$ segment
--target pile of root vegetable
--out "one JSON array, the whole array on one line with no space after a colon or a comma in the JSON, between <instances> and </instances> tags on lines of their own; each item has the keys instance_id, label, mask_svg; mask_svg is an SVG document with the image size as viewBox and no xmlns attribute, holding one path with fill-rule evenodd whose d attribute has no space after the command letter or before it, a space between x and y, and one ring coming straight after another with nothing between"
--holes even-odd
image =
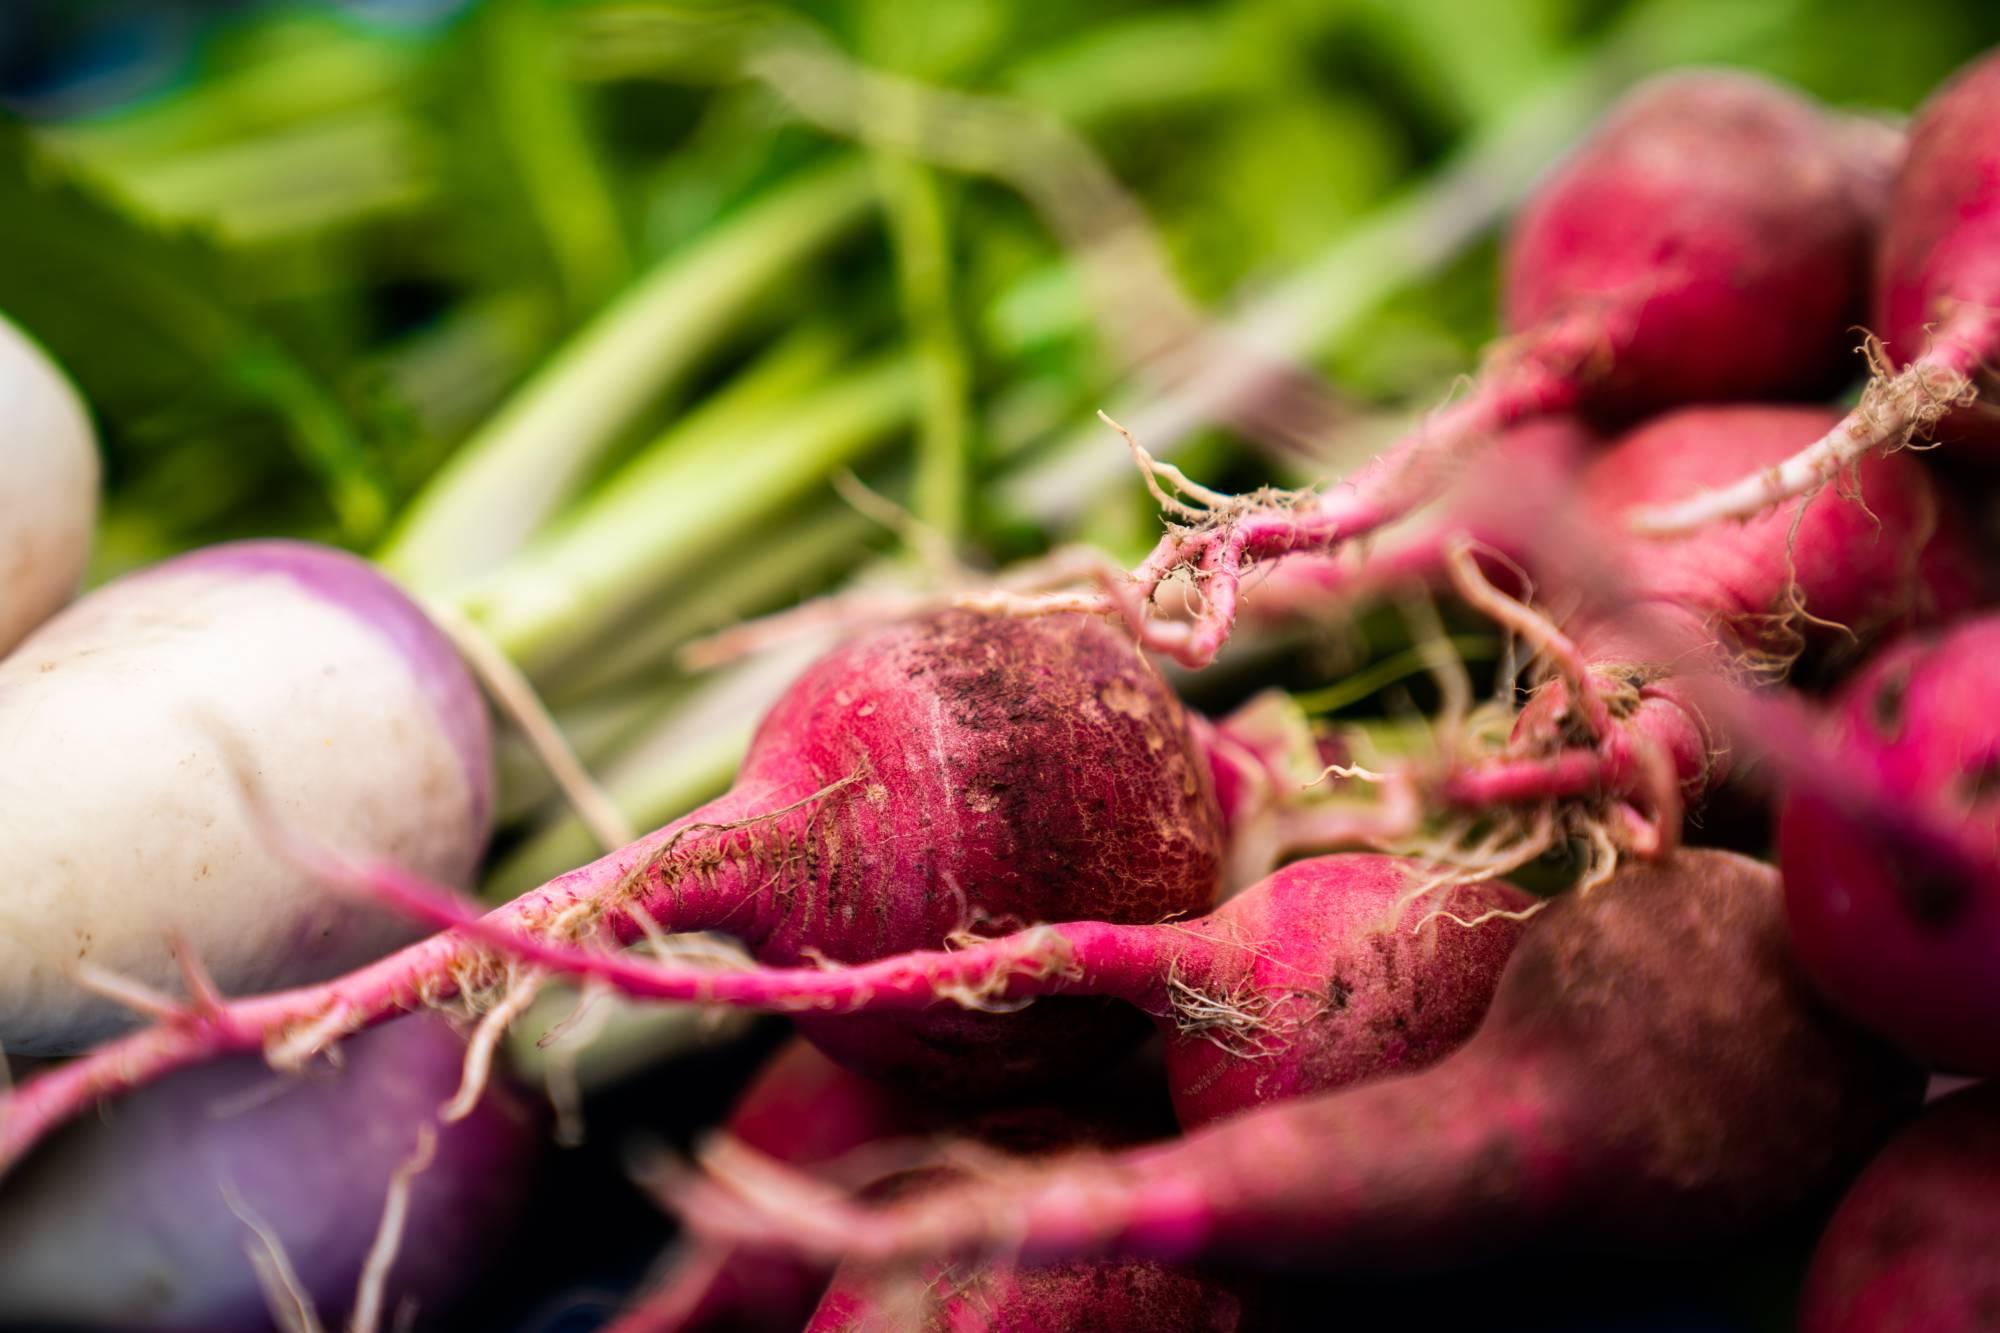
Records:
<instances>
[{"instance_id":1,"label":"pile of root vegetable","mask_svg":"<svg viewBox=\"0 0 2000 1333\"><path fill-rule=\"evenodd\" d=\"M561 659L588 677L568 602L618 544L632 562L667 560L703 497L609 499L497 576L469 552L545 516L482 511L479 450L454 460L381 565L293 537L215 543L75 593L91 548L100 467L87 406L35 342L0 324L0 752L0 1320L35 1328L447 1328L479 1295L507 1264L596 1293L562 1308L615 1330L1233 1330L1397 1326L1688 1327L1689 1273L1729 1270L1810 1333L1990 1330L1999 1316L2000 1061L2000 555L1987 543L2000 338L2000 53L1941 85L1905 126L1836 110L1746 72L1677 69L1632 86L1534 186L1503 239L1501 336L1472 381L1353 471L1298 488L1218 490L1106 426L1143 474L1165 530L1136 568L1076 547L989 572L858 581L709 638L705 651L783 676L726 793L633 838L516 669ZM626 1025L706 1051L655 1058L654 1095L685 1096L690 1140L616 1142L632 1197L679 1229L636 1284L546 1241L570 1222L531 1215L601 1116L578 1070ZM474 896L498 805L491 699L611 849L495 904ZM1430 712L1332 725L1310 701L1351 683L1259 678L1273 642L1401 607L1412 646L1376 674L1428 676ZM811 108L815 51L778 44L748 59ZM604 410L573 383L512 416ZM734 1046L712 1033L740 1010L784 1018ZM1190 706L1210 670L1235 672L1228 711Z\"/></svg>"}]
</instances>

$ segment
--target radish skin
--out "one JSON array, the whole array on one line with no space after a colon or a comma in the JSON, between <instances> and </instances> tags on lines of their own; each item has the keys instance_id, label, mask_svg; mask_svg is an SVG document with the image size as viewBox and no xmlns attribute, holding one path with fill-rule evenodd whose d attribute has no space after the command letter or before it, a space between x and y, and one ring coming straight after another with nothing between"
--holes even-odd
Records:
<instances>
[{"instance_id":1,"label":"radish skin","mask_svg":"<svg viewBox=\"0 0 2000 1333\"><path fill-rule=\"evenodd\" d=\"M1871 1163L1844 1198L1819 1242L1806 1280L1798 1326L1801 1333L1976 1333L1993 1328L2000 1305L2000 1264L1995 1264L1994 1239L2000 1235L2000 1085L1968 1087L1932 1104Z\"/></svg>"},{"instance_id":2,"label":"radish skin","mask_svg":"<svg viewBox=\"0 0 2000 1333\"><path fill-rule=\"evenodd\" d=\"M1340 484L1273 502L1216 495L1147 460L1181 495L1158 494L1179 523L1103 608L1123 613L1149 646L1192 668L1212 662L1233 626L1246 573L1257 563L1328 550L1392 523L1437 496L1492 438L1534 417L1574 413L1619 423L1676 402L1811 397L1839 380L1845 361L1843 341L1864 300L1869 241L1886 194L1888 133L1865 133L1783 86L1737 71L1697 70L1659 76L1631 92L1537 194L1516 225L1505 259L1507 338L1469 392ZM1158 620L1152 603L1161 584L1183 568L1197 575L1204 603L1192 622Z\"/></svg>"},{"instance_id":3,"label":"radish skin","mask_svg":"<svg viewBox=\"0 0 2000 1333\"><path fill-rule=\"evenodd\" d=\"M1630 516L1632 529L1646 535L1671 535L1729 518L1744 518L1825 484L1864 456L1915 441L1965 434L1991 439L1991 420L1972 417L1984 370L2000 357L2000 150L2000 51L1971 63L1927 101L1910 128L1906 155L1895 180L1877 257L1872 320L1894 362L1870 383L1856 408L1807 447L1758 471L1669 504L1649 505Z\"/></svg>"},{"instance_id":4,"label":"radish skin","mask_svg":"<svg viewBox=\"0 0 2000 1333\"><path fill-rule=\"evenodd\" d=\"M483 703L449 646L409 600L364 562L339 552L294 542L249 542L194 552L106 585L47 622L0 664L0 849L0 1048L31 1055L71 1053L133 1024L133 1013L80 981L80 968L173 995L183 992L177 939L227 995L335 976L412 938L404 921L326 891L273 852L251 820L227 753L232 737L246 747L265 797L292 824L336 845L371 851L455 881L471 875L484 848L488 824L489 741Z\"/></svg>"},{"instance_id":5,"label":"radish skin","mask_svg":"<svg viewBox=\"0 0 2000 1333\"><path fill-rule=\"evenodd\" d=\"M1779 852L1786 879L1788 916L1798 956L1832 1003L1925 1060L1947 1069L1981 1075L2000 1075L2000 981L1992 962L2000 953L2000 804L1992 781L2000 762L2000 728L1990 704L2000 684L2000 617L1989 615L1962 622L1940 636L1907 639L1879 655L1840 692L1823 733L1844 785L1880 795L1855 812L1804 774L1790 782L1780 809ZM1949 829L1968 854L1951 862L1886 820L1900 811Z\"/></svg>"},{"instance_id":6,"label":"radish skin","mask_svg":"<svg viewBox=\"0 0 2000 1333\"><path fill-rule=\"evenodd\" d=\"M1776 871L1730 853L1685 850L1658 863L1629 866L1594 893L1563 895L1529 925L1478 1035L1444 1062L1406 1077L1264 1107L1159 1146L1002 1173L878 1211L846 1203L726 1145L710 1152L711 1175L682 1189L685 1221L699 1233L810 1254L900 1264L995 1252L1032 1264L1117 1255L1177 1263L1209 1260L1347 1273L1402 1270L1526 1252L1565 1241L1615 1249L1652 1247L1670 1235L1750 1233L1842 1181L1921 1098L1922 1073L1824 1007L1788 957Z\"/></svg>"},{"instance_id":7,"label":"radish skin","mask_svg":"<svg viewBox=\"0 0 2000 1333\"><path fill-rule=\"evenodd\" d=\"M1384 855L1349 854L1295 861L1203 917L1151 925L1078 922L1039 926L1022 934L941 951L904 954L849 968L717 971L583 951L496 929L455 895L402 874L377 873L367 890L438 927L459 929L530 965L585 975L631 994L659 1000L756 1006L790 1013L818 1045L840 1051L860 1043L850 1032L880 1030L890 1015L925 1012L954 1002L981 1010L1059 995L1115 996L1147 1012L1164 1034L1169 1085L1181 1125L1190 1128L1250 1107L1430 1064L1462 1043L1478 1024L1535 899L1501 881L1456 882L1424 862Z\"/></svg>"},{"instance_id":8,"label":"radish skin","mask_svg":"<svg viewBox=\"0 0 2000 1333\"><path fill-rule=\"evenodd\" d=\"M914 1273L848 1261L836 1270L804 1333L958 1333L979 1330L1000 1333L1236 1333L1247 1326L1243 1300L1214 1276L1146 1261L1116 1260L1022 1268L995 1261L929 1264ZM906 1199L951 1181L951 1172L911 1172L884 1182L869 1194L880 1199Z\"/></svg>"},{"instance_id":9,"label":"radish skin","mask_svg":"<svg viewBox=\"0 0 2000 1333\"><path fill-rule=\"evenodd\" d=\"M72 385L51 359L13 324L0 315L0 657L72 596L84 573L93 541L100 471L97 443L86 409Z\"/></svg>"},{"instance_id":10,"label":"radish skin","mask_svg":"<svg viewBox=\"0 0 2000 1333\"><path fill-rule=\"evenodd\" d=\"M1678 802L1700 800L1730 772L1729 748L1712 735L1695 696L1706 676L1751 660L1768 677L1815 643L1845 644L1898 628L1946 619L1978 601L1984 577L1963 525L1928 473L1912 457L1870 459L1859 472L1857 493L1821 492L1796 516L1772 513L1749 523L1717 525L1677 540L1639 546L1593 528L1593 558L1572 547L1539 550L1531 562L1543 595L1558 604L1582 602L1549 646L1557 672L1520 713L1505 755L1448 774L1440 786L1444 802L1462 808L1537 801L1595 802L1630 816L1612 832L1629 850L1650 853L1678 836ZM1592 461L1579 480L1577 505L1585 519L1612 525L1637 506L1694 489L1747 459L1778 458L1823 427L1833 413L1814 407L1745 405L1691 408L1663 415L1628 433ZM1610 568L1620 579L1612 597L1589 583Z\"/></svg>"},{"instance_id":11,"label":"radish skin","mask_svg":"<svg viewBox=\"0 0 2000 1333\"><path fill-rule=\"evenodd\" d=\"M947 1123L936 1107L899 1094L834 1064L807 1041L794 1038L771 1057L740 1095L724 1123L724 1131L773 1158L801 1168L835 1169L846 1157L871 1144L932 1133ZM827 1283L825 1271L789 1258L742 1248L717 1256L699 1251L676 1254L658 1285L608 1327L606 1333L685 1333L720 1328L789 1333L806 1323Z\"/></svg>"}]
</instances>

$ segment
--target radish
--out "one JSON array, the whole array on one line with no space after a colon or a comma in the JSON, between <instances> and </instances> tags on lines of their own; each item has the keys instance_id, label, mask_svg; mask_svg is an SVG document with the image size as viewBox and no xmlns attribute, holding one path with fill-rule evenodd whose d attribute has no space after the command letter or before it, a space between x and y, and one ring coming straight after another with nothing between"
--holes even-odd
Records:
<instances>
[{"instance_id":1,"label":"radish","mask_svg":"<svg viewBox=\"0 0 2000 1333\"><path fill-rule=\"evenodd\" d=\"M1990 413L1982 422L1964 411L1979 399L1981 371L2000 356L2000 51L1979 58L1931 96L1912 124L1905 157L1894 183L1877 257L1872 319L1893 362L1872 380L1855 409L1820 437L1786 458L1686 497L1640 509L1630 517L1637 532L1675 534L1725 518L1741 518L1822 485L1867 454L1935 436L1939 428L1992 436Z\"/></svg>"},{"instance_id":2,"label":"radish","mask_svg":"<svg viewBox=\"0 0 2000 1333\"><path fill-rule=\"evenodd\" d=\"M1723 525L1638 549L1593 531L1599 545L1586 563L1566 549L1544 549L1532 564L1557 603L1586 599L1559 632L1490 597L1485 604L1540 639L1558 675L1521 712L1505 755L1447 775L1439 791L1446 804L1477 809L1503 802L1576 801L1595 802L1612 838L1647 854L1674 841L1679 803L1711 791L1728 772L1728 750L1713 739L1691 692L1705 674L1724 667L1774 675L1813 640L1837 639L1827 625L1860 635L1949 616L1977 600L1979 565L1954 512L1915 459L1884 457L1862 467L1856 493L1821 493L1798 516L1771 514L1744 525ZM1666 414L1630 432L1594 460L1580 478L1578 504L1589 520L1614 522L1637 505L1686 493L1747 460L1778 458L1822 428L1832 413L1808 406L1696 407ZM1622 579L1608 597L1589 580L1622 563Z\"/></svg>"},{"instance_id":3,"label":"radish","mask_svg":"<svg viewBox=\"0 0 2000 1333\"><path fill-rule=\"evenodd\" d=\"M940 1112L835 1065L809 1043L795 1038L772 1057L741 1094L723 1126L732 1137L790 1165L832 1172L867 1145L930 1133L946 1123ZM669 1333L706 1328L761 1329L789 1333L805 1324L827 1283L824 1271L783 1256L740 1248L718 1253L676 1254L659 1285L610 1327L609 1333Z\"/></svg>"},{"instance_id":4,"label":"radish","mask_svg":"<svg viewBox=\"0 0 2000 1333\"><path fill-rule=\"evenodd\" d=\"M881 1272L849 1264L816 1283L824 1292L808 1321L794 1320L786 1327L846 1333L911 1329L1074 1330L1144 1330L1230 1333L1241 1326L1244 1308L1236 1293L1215 1278L1144 1262L1106 1262L1023 1270L988 1264L938 1265L922 1274ZM1035 1104L986 1110L959 1126L978 1143L986 1164L1001 1160L996 1154L1027 1160L1086 1145L1114 1149L1161 1138L1168 1128L1157 1100L1157 1071L1145 1059L1127 1064L1056 1106ZM828 1163L829 1178L868 1182L870 1197L899 1198L937 1187L962 1173L962 1168L933 1165L882 1176L883 1163L894 1160L896 1144L880 1138L842 1163ZM939 1115L907 1107L891 1114L888 1121L906 1135L924 1118L937 1130L947 1126ZM857 1091L820 1081L819 1092L829 1092L835 1120L849 1120ZM616 1333L688 1326L627 1316ZM759 1326L780 1327L777 1307L758 1299ZM880 1102L863 1095L859 1104L872 1108ZM918 1146L905 1143L904 1157Z\"/></svg>"},{"instance_id":5,"label":"radish","mask_svg":"<svg viewBox=\"0 0 2000 1333\"><path fill-rule=\"evenodd\" d=\"M905 956L834 973L701 974L638 966L604 979L652 995L848 1013L934 1002L940 996L1011 1005L1036 994L1115 994L1149 1011L1165 1036L1166 1079L1180 1124L1191 1128L1250 1107L1424 1067L1461 1045L1480 1022L1532 898L1503 884L1456 885L1424 896L1424 866L1384 855L1319 857L1289 865L1204 919L1150 926L1062 925L942 954ZM736 1139L790 1164L814 1164L879 1134L943 1127L941 1120L798 1052L780 1061L751 1088L726 1128ZM753 1252L714 1268L691 1267L647 1304L652 1310L707 1311L738 1305L745 1290L775 1290L788 1270L779 1260ZM1026 1277L1026 1300L1061 1302L1095 1290L1104 1276L1092 1268ZM1166 1300L1192 1299L1199 1285L1159 1269L1132 1278ZM632 1321L631 1330L688 1327L681 1318Z\"/></svg>"},{"instance_id":6,"label":"radish","mask_svg":"<svg viewBox=\"0 0 2000 1333\"><path fill-rule=\"evenodd\" d=\"M13 324L0 315L0 656L12 649L26 633L70 598L82 577L92 546L100 468L95 436L81 399L58 367Z\"/></svg>"},{"instance_id":7,"label":"radish","mask_svg":"<svg viewBox=\"0 0 2000 1333\"><path fill-rule=\"evenodd\" d=\"M1563 895L1531 924L1508 966L1487 1021L1470 1043L1437 1065L1405 1077L1263 1107L1162 1145L1000 1173L880 1210L856 1206L725 1144L709 1151L710 1177L684 1182L679 1201L696 1232L816 1255L902 1263L1000 1252L1032 1265L1115 1255L1172 1263L1217 1261L1355 1273L1521 1253L1565 1241L1601 1248L1645 1248L1670 1235L1748 1233L1841 1181L1919 1099L1923 1077L1888 1048L1827 1011L1787 954L1778 877L1770 867L1726 852L1682 851L1660 862L1629 866L1595 892Z\"/></svg>"},{"instance_id":8,"label":"radish","mask_svg":"<svg viewBox=\"0 0 2000 1333\"><path fill-rule=\"evenodd\" d=\"M763 962L790 966L824 957L851 963L941 944L959 930L1004 930L1048 920L1157 921L1204 910L1214 898L1221 855L1220 821L1207 764L1171 691L1123 634L1086 617L1005 618L950 611L887 627L835 649L809 668L764 718L733 791L682 819L496 910L494 925L575 940L630 942L652 927L736 934ZM505 979L477 939L448 933L333 981L185 1015L25 1083L0 1102L0 1166L56 1120L171 1068L282 1038L280 1055L295 1061L410 1004ZM833 1054L866 1071L969 1097L1089 1068L1144 1031L1139 1016L1109 1000L1073 998L1006 1015L948 1012L861 1018L823 1035ZM266 835L281 837L297 815L288 807L267 812ZM338 835L309 840L339 848Z\"/></svg>"},{"instance_id":9,"label":"radish","mask_svg":"<svg viewBox=\"0 0 2000 1333\"><path fill-rule=\"evenodd\" d=\"M386 1282L370 1296L380 1314L411 1300L427 1322L470 1288L525 1204L540 1136L531 1105L495 1081L465 1119L438 1127L433 1117L459 1083L464 1047L441 1019L414 1016L355 1041L337 1075L284 1079L249 1057L184 1072L134 1097L104 1120L81 1123L46 1145L0 1191L0 1319L195 1333L263 1330L273 1325L267 1300L306 1297L328 1322L351 1312L396 1179L430 1135L434 1152L406 1186L400 1243L390 1236ZM268 1234L291 1272L292 1292L266 1292L257 1270L275 1257L261 1233Z\"/></svg>"},{"instance_id":10,"label":"radish","mask_svg":"<svg viewBox=\"0 0 2000 1333\"><path fill-rule=\"evenodd\" d=\"M1144 1261L1125 1260L1071 1263L1025 1269L991 1261L929 1264L914 1273L849 1261L837 1268L804 1333L958 1333L961 1329L996 1333L1131 1333L1234 1333L1248 1326L1243 1301L1215 1276ZM953 1174L936 1170L906 1173L881 1183L869 1196L881 1200L908 1200L950 1182Z\"/></svg>"},{"instance_id":11,"label":"radish","mask_svg":"<svg viewBox=\"0 0 2000 1333\"><path fill-rule=\"evenodd\" d=\"M0 664L0 849L0 1048L32 1055L72 1052L130 1025L127 1004L158 1007L147 995L177 988L186 971L203 969L226 994L331 977L411 938L403 921L330 893L278 857L250 821L228 759L229 736L245 747L269 802L314 836L461 880L477 866L487 834L489 741L483 703L450 646L412 602L362 560L295 541L223 545L170 560L97 590L40 627Z\"/></svg>"},{"instance_id":12,"label":"radish","mask_svg":"<svg viewBox=\"0 0 2000 1333\"><path fill-rule=\"evenodd\" d=\"M1996 1263L1995 1238L2000 1236L2000 1084L1962 1089L1928 1107L1916 1122L1893 1139L1853 1185L1823 1234L1807 1277L1798 1326L1801 1333L1975 1333L1993 1328L2000 1317L2000 1263Z\"/></svg>"},{"instance_id":13,"label":"radish","mask_svg":"<svg viewBox=\"0 0 2000 1333\"><path fill-rule=\"evenodd\" d=\"M1465 539L1502 559L1480 559L1481 572L1507 586L1509 593L1525 593L1509 566L1526 566L1535 560L1533 533L1521 531L1517 513L1503 508L1524 497L1560 494L1605 444L1587 422L1569 414L1532 419L1501 434L1455 486L1440 509L1421 513L1382 534L1363 551L1300 555L1275 563L1244 595L1243 612L1261 622L1338 622L1352 617L1365 603L1405 589L1449 590L1451 547Z\"/></svg>"},{"instance_id":14,"label":"radish","mask_svg":"<svg viewBox=\"0 0 2000 1333\"><path fill-rule=\"evenodd\" d=\"M1845 359L1842 343L1863 302L1869 241L1886 189L1893 133L1839 119L1784 87L1738 72L1703 70L1665 74L1633 90L1530 202L1509 239L1504 267L1506 339L1469 393L1338 486L1306 495L1227 497L1190 484L1171 468L1157 468L1183 495L1162 498L1181 521L1107 606L1125 612L1152 646L1195 668L1212 660L1229 633L1245 571L1256 562L1330 548L1393 522L1439 493L1458 465L1493 436L1532 417L1573 412L1617 422L1681 401L1810 398L1839 381ZM1205 604L1191 624L1146 620L1159 584L1182 569L1193 569Z\"/></svg>"},{"instance_id":15,"label":"radish","mask_svg":"<svg viewBox=\"0 0 2000 1333\"><path fill-rule=\"evenodd\" d=\"M1071 921L942 952L906 954L850 968L723 972L602 955L514 935L478 917L476 907L403 876L376 880L374 892L440 927L457 928L530 964L586 974L628 992L662 1000L750 1005L790 1012L818 1045L859 1062L863 1038L893 1014L928 1011L949 1001L984 1009L1054 995L1111 995L1145 1010L1165 1036L1168 1081L1180 1122L1189 1128L1258 1105L1430 1064L1463 1042L1480 1022L1533 898L1502 882L1457 883L1421 862L1392 856L1355 854L1312 858L1286 866L1205 917L1147 925Z\"/></svg>"},{"instance_id":16,"label":"radish","mask_svg":"<svg viewBox=\"0 0 2000 1333\"><path fill-rule=\"evenodd\" d=\"M1780 809L1779 846L1793 940L1803 963L1833 1003L1928 1062L1984 1075L2000 1074L2000 879L2000 725L1991 704L2000 683L2000 615L1963 621L1940 637L1908 639L1879 655L1844 688L1832 706L1828 734L1834 790L1825 790L1819 774L1795 775ZM1967 855L1950 859L1889 819L1902 812L1937 823ZM1843 799L1848 786L1861 801Z\"/></svg>"}]
</instances>

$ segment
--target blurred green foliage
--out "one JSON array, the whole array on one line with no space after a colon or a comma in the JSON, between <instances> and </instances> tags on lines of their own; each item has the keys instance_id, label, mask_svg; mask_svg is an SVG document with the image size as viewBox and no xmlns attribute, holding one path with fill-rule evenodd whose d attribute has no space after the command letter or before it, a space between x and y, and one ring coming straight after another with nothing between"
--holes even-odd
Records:
<instances>
[{"instance_id":1,"label":"blurred green foliage","mask_svg":"<svg viewBox=\"0 0 2000 1333\"><path fill-rule=\"evenodd\" d=\"M18 125L0 138L0 303L72 367L105 428L112 495L100 563L106 572L226 534L283 530L371 546L437 467L562 340L644 272L717 228L804 166L853 149L798 124L770 88L740 77L701 35L701 23L810 22L860 59L949 86L1015 96L1076 126L1145 207L1189 292L1212 307L1284 280L1356 219L1423 174L1643 7L1659 40L1777 73L1839 103L1906 111L1946 72L2000 37L2000 8L1973 0L1912 0L1891 10L1853 0L1517 0L1247 0L1201 4L826 1L798 6L650 5L684 21L685 48L622 62L578 58L600 4L486 0L426 23L388 24L310 3L236 8L206 24L162 85L123 106ZM981 504L981 478L1077 429L1121 377L1067 257L1034 212L1002 183L885 164L883 219L825 249L724 331L599 466L598 475L727 377L775 333L805 322L835 326L851 356L914 341L926 366L914 506L944 528L994 540L1016 530ZM1476 253L1414 285L1313 360L1357 399L1419 402L1472 363L1491 328L1490 256Z\"/></svg>"}]
</instances>

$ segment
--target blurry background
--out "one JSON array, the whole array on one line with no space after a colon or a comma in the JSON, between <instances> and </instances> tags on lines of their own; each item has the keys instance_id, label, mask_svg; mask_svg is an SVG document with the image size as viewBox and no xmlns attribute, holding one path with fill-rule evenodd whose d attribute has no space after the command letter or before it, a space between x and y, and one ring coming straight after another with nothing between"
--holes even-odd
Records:
<instances>
[{"instance_id":1,"label":"blurry background","mask_svg":"<svg viewBox=\"0 0 2000 1333\"><path fill-rule=\"evenodd\" d=\"M1152 544L1160 519L1100 407L1207 483L1235 487L1327 477L1447 393L1493 335L1493 242L1512 202L1618 91L1665 65L1722 61L1778 74L1837 104L1903 114L1948 71L2000 38L2000 5L1973 0L1241 0L1195 3L838 0L797 6L536 0L9 0L0 6L0 305L67 365L94 410L106 449L108 495L96 579L208 540L280 532L375 554L417 591L472 615L533 680L629 819L649 826L721 787L786 660L703 675L677 655L694 637L844 583L930 583L1081 539L1128 560ZM566 1273L611 1287L636 1275L664 1228L607 1158L556 1183L546 1216L599 1222L563 1228ZM494 892L518 887L588 857L593 844L522 755L509 754ZM1403 629L1363 621L1258 674L1303 685L1383 659ZM497 1288L495 1309L535 1308L546 1262ZM1334 689L1308 707L1337 714L1366 696ZM686 1125L718 1108L677 1098Z\"/></svg>"}]
</instances>

